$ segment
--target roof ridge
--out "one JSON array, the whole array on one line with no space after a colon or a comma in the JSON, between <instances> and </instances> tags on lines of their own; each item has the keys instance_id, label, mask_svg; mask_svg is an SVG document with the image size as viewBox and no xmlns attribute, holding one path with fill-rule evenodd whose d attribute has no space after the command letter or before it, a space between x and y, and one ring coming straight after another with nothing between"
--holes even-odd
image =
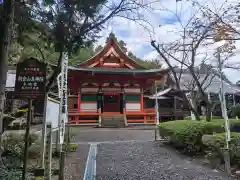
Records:
<instances>
[{"instance_id":1,"label":"roof ridge","mask_svg":"<svg viewBox=\"0 0 240 180\"><path fill-rule=\"evenodd\" d=\"M113 36L112 38L110 35L108 40L100 51L93 56L84 61L78 65L76 66L80 66L83 65L89 61L95 58L101 54L106 48L110 46L112 47L116 50L120 52L124 57L125 55L125 58L130 60L131 61L135 64L142 69L148 69L146 68L133 59L131 58L125 53L123 51L120 47L118 43L114 38L113 40ZM115 44L115 48L114 46Z\"/></svg>"},{"instance_id":2,"label":"roof ridge","mask_svg":"<svg viewBox=\"0 0 240 180\"><path fill-rule=\"evenodd\" d=\"M145 67L141 65L133 59L131 58L125 53L123 51L120 47L117 41L115 41L111 36L112 40L112 42L113 40L119 49L126 57L134 62L139 66L145 69L148 69L146 68Z\"/></svg>"}]
</instances>

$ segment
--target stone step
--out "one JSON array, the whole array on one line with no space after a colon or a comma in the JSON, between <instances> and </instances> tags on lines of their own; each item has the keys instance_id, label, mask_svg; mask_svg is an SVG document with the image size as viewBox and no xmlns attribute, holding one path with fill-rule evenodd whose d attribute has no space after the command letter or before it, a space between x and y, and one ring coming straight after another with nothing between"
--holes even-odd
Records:
<instances>
[{"instance_id":1,"label":"stone step","mask_svg":"<svg viewBox=\"0 0 240 180\"><path fill-rule=\"evenodd\" d=\"M102 119L101 127L107 127L105 128L115 127L122 128L120 127L125 127L124 118L123 116L103 116Z\"/></svg>"}]
</instances>

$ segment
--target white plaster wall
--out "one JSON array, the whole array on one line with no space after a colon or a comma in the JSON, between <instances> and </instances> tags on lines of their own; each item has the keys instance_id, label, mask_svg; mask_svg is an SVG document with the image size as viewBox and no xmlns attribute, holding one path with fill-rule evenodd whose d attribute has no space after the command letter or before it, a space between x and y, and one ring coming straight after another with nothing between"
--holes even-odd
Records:
<instances>
[{"instance_id":1,"label":"white plaster wall","mask_svg":"<svg viewBox=\"0 0 240 180\"><path fill-rule=\"evenodd\" d=\"M95 111L93 112L97 111L97 103L81 103L80 107L81 111Z\"/></svg>"},{"instance_id":2,"label":"white plaster wall","mask_svg":"<svg viewBox=\"0 0 240 180\"><path fill-rule=\"evenodd\" d=\"M81 92L98 92L99 90L99 88L81 88Z\"/></svg>"},{"instance_id":3,"label":"white plaster wall","mask_svg":"<svg viewBox=\"0 0 240 180\"><path fill-rule=\"evenodd\" d=\"M140 111L141 109L141 104L139 103L126 103L126 111Z\"/></svg>"},{"instance_id":4,"label":"white plaster wall","mask_svg":"<svg viewBox=\"0 0 240 180\"><path fill-rule=\"evenodd\" d=\"M140 93L141 92L140 88L124 88L124 92L129 93Z\"/></svg>"}]
</instances>

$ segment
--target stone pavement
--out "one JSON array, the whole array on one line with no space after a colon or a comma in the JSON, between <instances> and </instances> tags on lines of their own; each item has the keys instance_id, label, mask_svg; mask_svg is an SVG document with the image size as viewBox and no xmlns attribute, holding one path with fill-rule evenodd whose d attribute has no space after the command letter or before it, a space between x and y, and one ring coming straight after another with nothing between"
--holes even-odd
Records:
<instances>
[{"instance_id":1,"label":"stone pavement","mask_svg":"<svg viewBox=\"0 0 240 180\"><path fill-rule=\"evenodd\" d=\"M77 152L71 153L66 160L65 173L65 179L68 180L143 180L233 180L233 178L228 176L224 173L205 167L199 163L179 154L172 149L162 144L161 141L154 141L154 130L125 129L106 129L76 128L73 130L78 132L75 140L79 145Z\"/></svg>"}]
</instances>

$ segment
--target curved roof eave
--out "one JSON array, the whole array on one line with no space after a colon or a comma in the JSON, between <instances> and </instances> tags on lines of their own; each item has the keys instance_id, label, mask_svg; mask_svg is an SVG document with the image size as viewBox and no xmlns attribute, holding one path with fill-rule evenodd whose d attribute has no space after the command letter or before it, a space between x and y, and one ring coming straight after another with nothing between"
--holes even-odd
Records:
<instances>
[{"instance_id":1,"label":"curved roof eave","mask_svg":"<svg viewBox=\"0 0 240 180\"><path fill-rule=\"evenodd\" d=\"M118 49L122 54L124 57L125 55L125 58L130 60L131 61L132 61L138 66L144 69L147 69L145 67L141 65L133 59L129 57L129 56L125 54L119 46L117 42L115 42L115 44Z\"/></svg>"},{"instance_id":2,"label":"curved roof eave","mask_svg":"<svg viewBox=\"0 0 240 180\"><path fill-rule=\"evenodd\" d=\"M120 68L122 69L112 68L90 68L76 67L70 66L69 65L68 70L78 71L89 72L99 73L116 74L116 73L123 74L132 74L149 73L167 73L169 72L169 68L163 69L126 69Z\"/></svg>"},{"instance_id":3,"label":"curved roof eave","mask_svg":"<svg viewBox=\"0 0 240 180\"><path fill-rule=\"evenodd\" d=\"M80 63L78 66L82 65L93 59L98 56L99 56L99 53L100 55L105 48L106 48L107 44L100 50L100 51L93 56Z\"/></svg>"},{"instance_id":4,"label":"curved roof eave","mask_svg":"<svg viewBox=\"0 0 240 180\"><path fill-rule=\"evenodd\" d=\"M172 87L169 87L169 88L162 90L151 96L148 97L151 99L152 99L164 96L166 94L171 90L172 90Z\"/></svg>"},{"instance_id":5,"label":"curved roof eave","mask_svg":"<svg viewBox=\"0 0 240 180\"><path fill-rule=\"evenodd\" d=\"M131 61L141 68L143 69L147 69L145 67L141 65L131 58L125 54L114 39L109 38L108 42L105 45L98 53L91 57L79 64L79 66L83 65L89 61L90 61L98 56L100 56L100 54L104 52L105 49L109 48L111 41L115 42L114 43L113 46L115 45L117 49L121 54L120 57L121 55L126 59L127 59Z\"/></svg>"}]
</instances>

